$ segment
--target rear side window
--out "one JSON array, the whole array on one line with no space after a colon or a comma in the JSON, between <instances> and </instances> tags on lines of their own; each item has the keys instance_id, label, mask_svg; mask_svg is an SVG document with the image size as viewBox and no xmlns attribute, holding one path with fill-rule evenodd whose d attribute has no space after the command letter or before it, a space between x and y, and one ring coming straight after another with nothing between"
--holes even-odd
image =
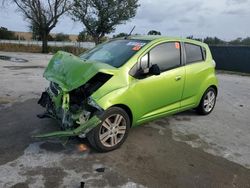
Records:
<instances>
[{"instance_id":1,"label":"rear side window","mask_svg":"<svg viewBox=\"0 0 250 188\"><path fill-rule=\"evenodd\" d=\"M186 59L186 63L188 64L196 62L203 61L204 59L204 55L201 47L197 45L186 43L185 43Z\"/></svg>"},{"instance_id":2,"label":"rear side window","mask_svg":"<svg viewBox=\"0 0 250 188\"><path fill-rule=\"evenodd\" d=\"M181 61L180 48L180 43L178 42L167 42L169 43L164 43L157 46L150 51L149 56L149 60L151 65L156 64L158 65L161 71L165 71L176 67L180 66Z\"/></svg>"}]
</instances>

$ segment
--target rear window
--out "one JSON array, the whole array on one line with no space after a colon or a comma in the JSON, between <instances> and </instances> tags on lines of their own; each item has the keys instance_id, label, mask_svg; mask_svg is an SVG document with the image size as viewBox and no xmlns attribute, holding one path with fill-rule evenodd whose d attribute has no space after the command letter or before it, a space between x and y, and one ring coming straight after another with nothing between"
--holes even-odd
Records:
<instances>
[{"instance_id":1,"label":"rear window","mask_svg":"<svg viewBox=\"0 0 250 188\"><path fill-rule=\"evenodd\" d=\"M186 43L185 43L186 59L186 63L189 64L195 62L203 61L204 60L203 56L204 58L204 55L202 51L202 48L200 46L192 44Z\"/></svg>"}]
</instances>

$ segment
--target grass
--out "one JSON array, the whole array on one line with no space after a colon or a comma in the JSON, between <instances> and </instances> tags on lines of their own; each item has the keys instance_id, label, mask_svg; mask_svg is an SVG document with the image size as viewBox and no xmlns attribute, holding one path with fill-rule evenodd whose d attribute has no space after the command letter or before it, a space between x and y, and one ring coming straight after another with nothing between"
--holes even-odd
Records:
<instances>
[{"instance_id":1,"label":"grass","mask_svg":"<svg viewBox=\"0 0 250 188\"><path fill-rule=\"evenodd\" d=\"M88 49L83 48L80 48L72 46L67 46L59 47L49 46L49 52L54 53L56 53L58 51L64 51L77 55L81 54L87 50Z\"/></svg>"},{"instance_id":2,"label":"grass","mask_svg":"<svg viewBox=\"0 0 250 188\"><path fill-rule=\"evenodd\" d=\"M42 48L41 46L33 45L14 44L13 44L0 44L0 51L15 52L25 52L36 53L40 53L42 52ZM55 53L60 50L63 51L65 51L73 54L78 55L87 50L83 48L80 48L72 46L65 46L61 47L49 46L48 48L50 53Z\"/></svg>"}]
</instances>

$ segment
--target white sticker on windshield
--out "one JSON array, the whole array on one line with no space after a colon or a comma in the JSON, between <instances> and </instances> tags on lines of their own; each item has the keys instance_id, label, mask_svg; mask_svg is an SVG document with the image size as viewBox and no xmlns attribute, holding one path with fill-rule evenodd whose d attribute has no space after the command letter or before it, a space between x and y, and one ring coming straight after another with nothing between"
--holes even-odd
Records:
<instances>
[{"instance_id":1,"label":"white sticker on windshield","mask_svg":"<svg viewBox=\"0 0 250 188\"><path fill-rule=\"evenodd\" d=\"M141 47L145 45L147 43L135 42L128 42L127 45L130 46L140 46Z\"/></svg>"}]
</instances>

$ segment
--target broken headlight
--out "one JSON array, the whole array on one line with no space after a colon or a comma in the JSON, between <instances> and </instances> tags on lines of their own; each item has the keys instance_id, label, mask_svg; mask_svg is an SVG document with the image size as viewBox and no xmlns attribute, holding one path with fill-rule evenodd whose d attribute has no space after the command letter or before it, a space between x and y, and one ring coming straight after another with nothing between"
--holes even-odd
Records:
<instances>
[{"instance_id":1,"label":"broken headlight","mask_svg":"<svg viewBox=\"0 0 250 188\"><path fill-rule=\"evenodd\" d=\"M60 88L58 84L54 82L50 82L49 90L56 96L58 96L58 95L60 92Z\"/></svg>"},{"instance_id":2,"label":"broken headlight","mask_svg":"<svg viewBox=\"0 0 250 188\"><path fill-rule=\"evenodd\" d=\"M88 98L88 105L89 105L95 108L100 111L103 111L103 109L93 100L91 96L89 97Z\"/></svg>"}]
</instances>

